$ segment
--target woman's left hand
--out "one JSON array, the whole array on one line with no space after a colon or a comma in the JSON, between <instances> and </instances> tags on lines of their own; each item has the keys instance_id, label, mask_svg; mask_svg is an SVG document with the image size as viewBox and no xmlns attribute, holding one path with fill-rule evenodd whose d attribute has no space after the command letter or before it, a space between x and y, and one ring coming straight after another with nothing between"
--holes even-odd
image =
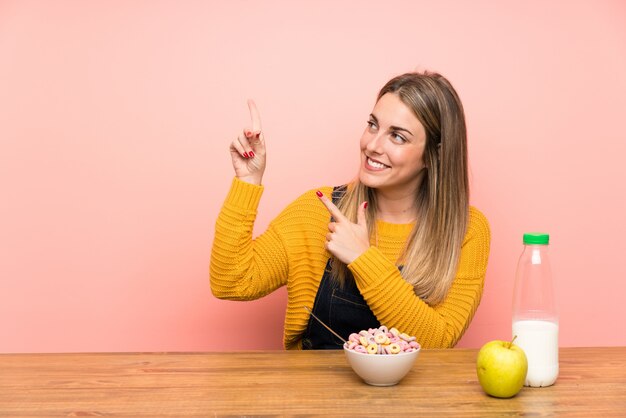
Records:
<instances>
[{"instance_id":1,"label":"woman's left hand","mask_svg":"<svg viewBox=\"0 0 626 418\"><path fill-rule=\"evenodd\" d=\"M328 226L329 232L326 236L326 242L325 247L328 251L345 264L349 264L352 262L370 247L370 244L365 212L368 202L364 202L360 205L357 216L357 224L353 223L341 213L341 212L328 198L318 191L317 194L321 201L327 208L335 222L330 222Z\"/></svg>"}]
</instances>

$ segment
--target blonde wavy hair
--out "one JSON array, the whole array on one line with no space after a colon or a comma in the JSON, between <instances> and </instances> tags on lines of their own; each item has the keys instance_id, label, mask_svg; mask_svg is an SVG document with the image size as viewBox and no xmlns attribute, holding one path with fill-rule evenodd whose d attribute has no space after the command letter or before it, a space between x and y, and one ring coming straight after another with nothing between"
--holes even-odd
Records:
<instances>
[{"instance_id":1,"label":"blonde wavy hair","mask_svg":"<svg viewBox=\"0 0 626 418\"><path fill-rule=\"evenodd\" d=\"M423 179L415 197L418 219L410 234L398 263L403 278L413 286L416 295L431 306L443 301L454 279L469 217L469 187L467 163L467 138L464 111L458 95L448 80L439 74L430 72L403 74L392 79L379 91L377 101L387 93L396 94L406 106L411 109L426 130L426 142L423 156L425 165ZM356 222L359 205L364 201L369 202L366 215L371 237L376 235L376 191L360 183L357 177L339 197L337 206L352 222ZM333 257L332 264L333 277L343 286L350 274L345 264Z\"/></svg>"}]
</instances>

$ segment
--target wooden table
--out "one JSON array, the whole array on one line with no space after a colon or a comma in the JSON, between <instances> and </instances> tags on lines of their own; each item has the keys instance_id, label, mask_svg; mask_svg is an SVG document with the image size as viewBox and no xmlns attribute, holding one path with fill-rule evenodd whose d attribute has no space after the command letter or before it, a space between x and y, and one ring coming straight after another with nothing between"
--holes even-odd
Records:
<instances>
[{"instance_id":1,"label":"wooden table","mask_svg":"<svg viewBox=\"0 0 626 418\"><path fill-rule=\"evenodd\" d=\"M350 369L342 351L255 351L247 352L92 354L0 354L0 416L20 417L29 416L179 416L270 415L292 416L303 415L363 417L368 415L393 416L418 413L422 416L567 416L590 417L626 416L626 347L601 348L563 348L560 353L560 376L555 385L547 388L525 388L513 399L496 399L485 395L478 384L475 369L476 350L464 349L442 350L423 350L409 375L395 387L375 387L364 384Z\"/></svg>"}]
</instances>

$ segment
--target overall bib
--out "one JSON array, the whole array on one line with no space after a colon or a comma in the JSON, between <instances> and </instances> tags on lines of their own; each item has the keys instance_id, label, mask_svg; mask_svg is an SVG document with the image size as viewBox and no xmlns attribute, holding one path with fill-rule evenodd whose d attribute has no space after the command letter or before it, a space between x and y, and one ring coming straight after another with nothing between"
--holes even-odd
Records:
<instances>
[{"instance_id":1,"label":"overall bib","mask_svg":"<svg viewBox=\"0 0 626 418\"><path fill-rule=\"evenodd\" d=\"M319 286L312 311L321 320L347 341L350 334L362 330L379 327L380 323L371 310L360 293L351 274L346 278L346 282L343 288L331 277L331 260L329 259ZM303 334L302 349L342 349L344 343L335 336L310 315L307 328ZM332 201L336 204L340 195L345 191L345 186L333 190Z\"/></svg>"}]
</instances>

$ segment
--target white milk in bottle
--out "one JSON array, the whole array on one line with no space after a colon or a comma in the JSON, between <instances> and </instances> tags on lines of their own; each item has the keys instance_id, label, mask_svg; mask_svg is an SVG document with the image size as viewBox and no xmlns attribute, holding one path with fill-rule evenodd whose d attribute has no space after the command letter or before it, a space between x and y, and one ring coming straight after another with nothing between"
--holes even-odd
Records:
<instances>
[{"instance_id":1,"label":"white milk in bottle","mask_svg":"<svg viewBox=\"0 0 626 418\"><path fill-rule=\"evenodd\" d=\"M528 360L528 372L525 383L526 386L539 387L551 386L555 381L558 375L559 370L558 357L558 324L551 321L535 320L519 320L513 322L512 327L513 335L518 335L514 343L524 350Z\"/></svg>"}]
</instances>

